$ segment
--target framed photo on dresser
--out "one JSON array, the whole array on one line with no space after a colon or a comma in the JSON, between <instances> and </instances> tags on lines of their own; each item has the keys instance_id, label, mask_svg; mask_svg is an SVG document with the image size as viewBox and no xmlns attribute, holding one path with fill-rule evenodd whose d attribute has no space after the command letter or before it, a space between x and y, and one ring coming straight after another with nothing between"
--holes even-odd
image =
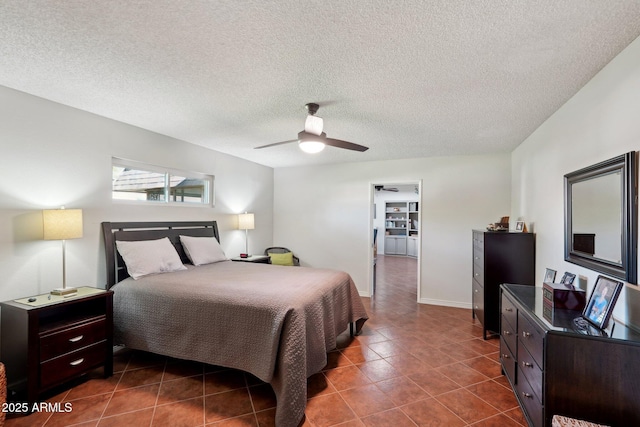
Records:
<instances>
[{"instance_id":1,"label":"framed photo on dresser","mask_svg":"<svg viewBox=\"0 0 640 427\"><path fill-rule=\"evenodd\" d=\"M599 275L593 289L590 297L584 309L582 317L595 326L600 329L605 329L612 314L614 306L624 284L621 282L610 279L603 276Z\"/></svg>"},{"instance_id":2,"label":"framed photo on dresser","mask_svg":"<svg viewBox=\"0 0 640 427\"><path fill-rule=\"evenodd\" d=\"M546 283L554 283L557 271L555 270L547 268L546 269L545 274L543 282Z\"/></svg>"}]
</instances>

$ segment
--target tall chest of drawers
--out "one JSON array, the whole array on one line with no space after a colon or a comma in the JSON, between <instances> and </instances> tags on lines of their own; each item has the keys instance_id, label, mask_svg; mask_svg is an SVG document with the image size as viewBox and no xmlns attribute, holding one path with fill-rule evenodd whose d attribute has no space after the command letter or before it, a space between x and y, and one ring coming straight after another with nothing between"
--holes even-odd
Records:
<instances>
[{"instance_id":1,"label":"tall chest of drawers","mask_svg":"<svg viewBox=\"0 0 640 427\"><path fill-rule=\"evenodd\" d=\"M531 233L511 232L490 232L478 230L473 230L472 309L473 317L478 319L483 326L483 334L485 339L490 335L497 335L500 331L500 314L499 310L500 300L500 285L504 283L515 283L532 286L535 282L535 235Z\"/></svg>"},{"instance_id":2,"label":"tall chest of drawers","mask_svg":"<svg viewBox=\"0 0 640 427\"><path fill-rule=\"evenodd\" d=\"M572 320L581 313L575 311L554 309L550 314L543 303L542 288L507 284L502 286L500 358L503 371L512 387L530 427L551 427L553 415L560 415L614 427L640 425L640 407L637 403L637 397L640 392L640 365L640 334L620 324L615 326L612 336L588 335L575 331Z\"/></svg>"}]
</instances>

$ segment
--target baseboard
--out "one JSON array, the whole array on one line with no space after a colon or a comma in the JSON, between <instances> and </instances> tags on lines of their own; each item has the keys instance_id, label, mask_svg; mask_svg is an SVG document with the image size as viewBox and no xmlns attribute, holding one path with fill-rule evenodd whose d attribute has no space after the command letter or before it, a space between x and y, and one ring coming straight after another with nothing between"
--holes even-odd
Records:
<instances>
[{"instance_id":1,"label":"baseboard","mask_svg":"<svg viewBox=\"0 0 640 427\"><path fill-rule=\"evenodd\" d=\"M452 307L457 308L472 309L472 303L466 303L454 301L441 300L425 298L421 298L418 303L425 304L436 305L441 306Z\"/></svg>"}]
</instances>

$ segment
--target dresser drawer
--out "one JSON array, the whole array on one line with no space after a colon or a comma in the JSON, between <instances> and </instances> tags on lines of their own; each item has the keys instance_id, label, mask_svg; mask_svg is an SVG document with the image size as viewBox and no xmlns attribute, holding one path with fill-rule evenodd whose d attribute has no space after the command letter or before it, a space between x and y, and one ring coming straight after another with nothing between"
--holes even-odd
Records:
<instances>
[{"instance_id":1,"label":"dresser drawer","mask_svg":"<svg viewBox=\"0 0 640 427\"><path fill-rule=\"evenodd\" d=\"M532 323L528 317L519 312L518 315L518 332L519 342L525 346L535 361L539 366L543 366L543 342L544 338L543 333L537 326Z\"/></svg>"},{"instance_id":2,"label":"dresser drawer","mask_svg":"<svg viewBox=\"0 0 640 427\"><path fill-rule=\"evenodd\" d=\"M516 354L517 344L517 339L518 339L517 335L516 328L511 325L510 323L505 321L505 317L502 315L501 328L502 326L501 334L502 338L511 351L512 353Z\"/></svg>"},{"instance_id":3,"label":"dresser drawer","mask_svg":"<svg viewBox=\"0 0 640 427\"><path fill-rule=\"evenodd\" d=\"M506 374L512 385L516 385L516 364L517 362L510 348L506 345L505 340L501 337L500 348L500 358L503 369Z\"/></svg>"},{"instance_id":4,"label":"dresser drawer","mask_svg":"<svg viewBox=\"0 0 640 427\"><path fill-rule=\"evenodd\" d=\"M484 286L484 269L477 264L475 262L473 265L473 279L478 282L481 286Z\"/></svg>"},{"instance_id":5,"label":"dresser drawer","mask_svg":"<svg viewBox=\"0 0 640 427\"><path fill-rule=\"evenodd\" d=\"M103 341L92 345L44 362L40 366L40 387L44 389L61 381L79 374L105 363L107 347L107 342Z\"/></svg>"},{"instance_id":6,"label":"dresser drawer","mask_svg":"<svg viewBox=\"0 0 640 427\"><path fill-rule=\"evenodd\" d=\"M102 316L92 321L87 322L73 326L50 333L40 335L40 360L45 361L61 355L65 354L101 341L105 340L107 335L106 318Z\"/></svg>"},{"instance_id":7,"label":"dresser drawer","mask_svg":"<svg viewBox=\"0 0 640 427\"><path fill-rule=\"evenodd\" d=\"M501 312L503 320L509 323L512 327L514 331L517 331L517 310L514 304L502 293L501 300Z\"/></svg>"},{"instance_id":8,"label":"dresser drawer","mask_svg":"<svg viewBox=\"0 0 640 427\"><path fill-rule=\"evenodd\" d=\"M538 365L528 351L524 346L519 346L517 351L518 371L526 378L538 401L542 404L542 385L543 377L541 368ZM518 378L521 378L520 374Z\"/></svg>"},{"instance_id":9,"label":"dresser drawer","mask_svg":"<svg viewBox=\"0 0 640 427\"><path fill-rule=\"evenodd\" d=\"M530 385L526 379L519 375L518 382L515 388L519 399L523 406L526 414L530 420L532 427L543 427L543 407L536 397Z\"/></svg>"},{"instance_id":10,"label":"dresser drawer","mask_svg":"<svg viewBox=\"0 0 640 427\"><path fill-rule=\"evenodd\" d=\"M484 325L484 298L483 287L478 284L476 280L472 280L472 298L473 310L475 315L479 320Z\"/></svg>"}]
</instances>

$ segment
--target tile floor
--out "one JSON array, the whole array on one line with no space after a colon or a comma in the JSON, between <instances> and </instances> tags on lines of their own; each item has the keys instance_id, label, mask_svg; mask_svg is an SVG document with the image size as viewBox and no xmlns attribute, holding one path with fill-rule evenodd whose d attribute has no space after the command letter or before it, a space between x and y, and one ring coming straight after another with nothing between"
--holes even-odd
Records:
<instances>
[{"instance_id":1,"label":"tile floor","mask_svg":"<svg viewBox=\"0 0 640 427\"><path fill-rule=\"evenodd\" d=\"M472 319L471 310L416 304L416 261L412 258L379 256L377 294L372 298L363 298L370 316L361 335L352 340L346 332L341 336L339 350L330 353L327 368L309 379L308 402L303 427L330 426L382 426L507 427L527 426L522 413L498 363L498 339L483 341L478 323ZM29 416L6 419L6 427L29 426L99 426L273 426L275 399L269 385L243 372L121 349L114 354L114 375L108 379L101 379L99 370L86 381L51 397L48 402L71 403L72 412L35 412Z\"/></svg>"}]
</instances>

